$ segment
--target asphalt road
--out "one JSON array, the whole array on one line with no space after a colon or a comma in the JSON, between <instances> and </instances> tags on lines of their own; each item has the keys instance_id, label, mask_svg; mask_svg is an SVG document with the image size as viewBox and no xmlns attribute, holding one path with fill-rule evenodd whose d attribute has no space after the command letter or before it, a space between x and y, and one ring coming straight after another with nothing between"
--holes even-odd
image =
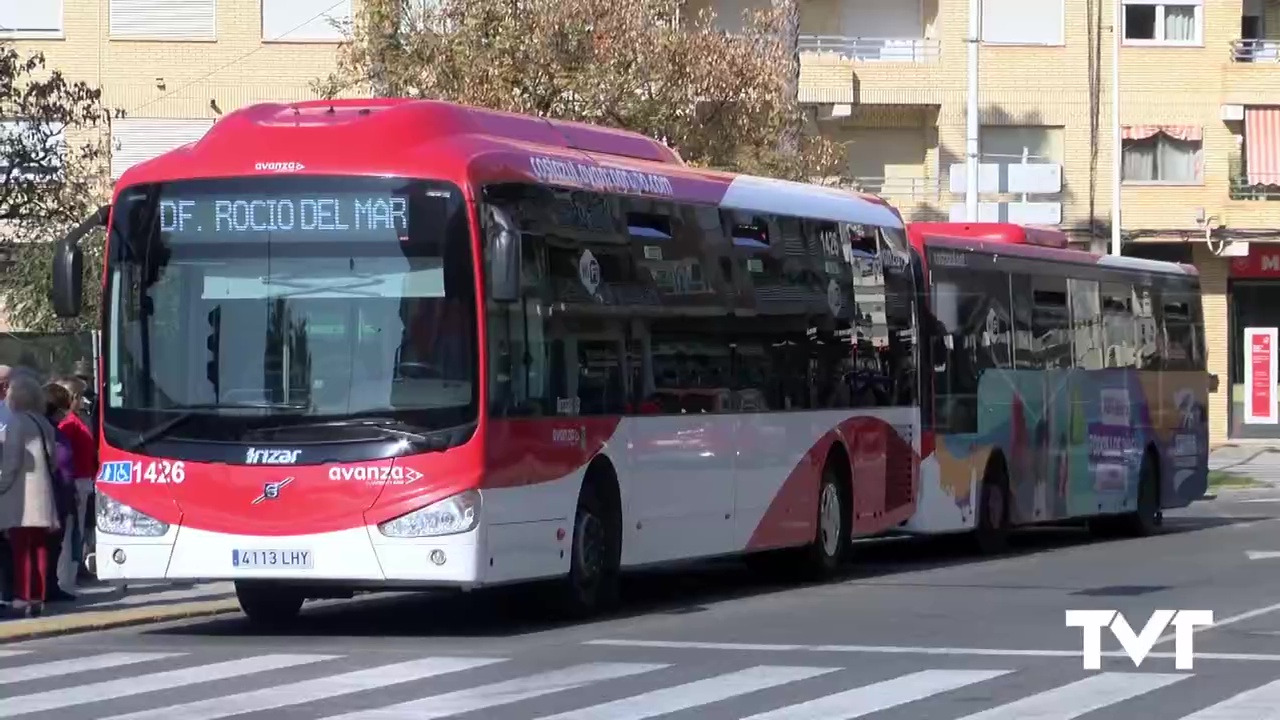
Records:
<instances>
[{"instance_id":1,"label":"asphalt road","mask_svg":"<svg viewBox=\"0 0 1280 720\"><path fill-rule=\"evenodd\" d=\"M65 719L265 718L369 720L421 720L439 717L494 720L746 719L1007 720L1125 719L1261 720L1280 717L1280 490L1231 494L1168 517L1161 536L1140 540L1099 541L1077 530L1030 531L1017 536L1013 553L975 561L956 539L859 543L857 561L840 581L804 587L768 584L731 562L630 578L624 611L597 622L567 625L550 622L531 592L510 592L460 596L400 596L314 609L286 635L256 633L238 616L0 646L0 718ZM1082 668L1080 630L1064 627L1066 609L1118 609L1139 632L1154 609L1212 609L1217 625L1196 633L1194 669L1175 669L1171 628L1138 668L1104 632L1102 672Z\"/></svg>"}]
</instances>

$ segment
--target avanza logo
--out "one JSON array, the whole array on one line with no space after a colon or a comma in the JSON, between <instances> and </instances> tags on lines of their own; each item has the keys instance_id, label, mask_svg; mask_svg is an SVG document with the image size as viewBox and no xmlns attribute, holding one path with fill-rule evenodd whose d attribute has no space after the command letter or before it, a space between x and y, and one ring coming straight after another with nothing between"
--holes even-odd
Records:
<instances>
[{"instance_id":1,"label":"avanza logo","mask_svg":"<svg viewBox=\"0 0 1280 720\"><path fill-rule=\"evenodd\" d=\"M328 476L330 480L341 481L389 482L395 484L410 484L423 477L422 473L414 469L398 466L382 467L333 467L329 469Z\"/></svg>"},{"instance_id":2,"label":"avanza logo","mask_svg":"<svg viewBox=\"0 0 1280 720\"><path fill-rule=\"evenodd\" d=\"M257 162L253 168L257 171L280 172L295 172L305 169L305 165L299 162Z\"/></svg>"}]
</instances>

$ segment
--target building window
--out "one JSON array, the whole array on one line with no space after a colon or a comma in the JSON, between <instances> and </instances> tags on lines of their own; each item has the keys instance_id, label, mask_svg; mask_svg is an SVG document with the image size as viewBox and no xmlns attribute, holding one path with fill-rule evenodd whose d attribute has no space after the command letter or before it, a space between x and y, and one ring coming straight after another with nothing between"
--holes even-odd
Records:
<instances>
[{"instance_id":1,"label":"building window","mask_svg":"<svg viewBox=\"0 0 1280 720\"><path fill-rule=\"evenodd\" d=\"M110 0L109 13L109 35L112 40L168 40L211 41L216 40L216 0Z\"/></svg>"},{"instance_id":2,"label":"building window","mask_svg":"<svg viewBox=\"0 0 1280 720\"><path fill-rule=\"evenodd\" d=\"M111 154L110 163L111 179L116 180L131 167L189 143L199 140L213 124L211 120L202 119L121 118L113 121L111 127Z\"/></svg>"},{"instance_id":3,"label":"building window","mask_svg":"<svg viewBox=\"0 0 1280 720\"><path fill-rule=\"evenodd\" d=\"M1149 0L1124 0L1124 40L1127 45L1189 45L1198 46L1202 44L1203 19L1201 3L1197 0L1182 0L1166 3Z\"/></svg>"},{"instance_id":4,"label":"building window","mask_svg":"<svg viewBox=\"0 0 1280 720\"><path fill-rule=\"evenodd\" d=\"M981 14L981 38L984 43L1019 45L1064 45L1064 0L983 0Z\"/></svg>"},{"instance_id":5,"label":"building window","mask_svg":"<svg viewBox=\"0 0 1280 720\"><path fill-rule=\"evenodd\" d=\"M344 39L344 26L352 17L352 0L261 0L262 40L269 42L319 42L328 43L339 42Z\"/></svg>"},{"instance_id":6,"label":"building window","mask_svg":"<svg viewBox=\"0 0 1280 720\"><path fill-rule=\"evenodd\" d=\"M0 39L20 39L61 37L63 33L63 0L39 0L34 2L0 2Z\"/></svg>"},{"instance_id":7,"label":"building window","mask_svg":"<svg viewBox=\"0 0 1280 720\"><path fill-rule=\"evenodd\" d=\"M1200 128L1167 126L1136 126L1122 128L1122 180L1127 183L1199 184L1203 182L1203 143Z\"/></svg>"}]
</instances>

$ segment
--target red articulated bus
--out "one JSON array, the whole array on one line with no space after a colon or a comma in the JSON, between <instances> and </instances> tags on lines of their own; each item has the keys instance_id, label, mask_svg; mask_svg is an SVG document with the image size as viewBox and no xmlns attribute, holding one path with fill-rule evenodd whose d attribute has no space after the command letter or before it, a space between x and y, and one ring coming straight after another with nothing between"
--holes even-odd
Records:
<instances>
[{"instance_id":1,"label":"red articulated bus","mask_svg":"<svg viewBox=\"0 0 1280 720\"><path fill-rule=\"evenodd\" d=\"M902 525L915 511L921 441L916 360L916 264L899 215L881 200L820 187L690 168L668 147L635 133L434 102L391 99L256 105L225 116L199 140L127 170L106 206L63 239L55 258L55 306L62 317L80 312L82 238L95 224L108 227L101 322L97 572L102 579L230 579L249 617L274 622L295 616L305 599L392 588L479 587L535 580L559 580L567 608L586 614L615 599L621 569L696 558L786 551L818 573L837 567L853 539Z\"/></svg>"}]
</instances>

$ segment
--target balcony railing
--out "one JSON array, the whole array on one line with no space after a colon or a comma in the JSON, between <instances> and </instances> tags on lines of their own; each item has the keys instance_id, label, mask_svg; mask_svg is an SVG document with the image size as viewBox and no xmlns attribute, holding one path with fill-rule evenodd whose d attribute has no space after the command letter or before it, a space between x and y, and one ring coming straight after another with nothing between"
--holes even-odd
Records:
<instances>
[{"instance_id":1,"label":"balcony railing","mask_svg":"<svg viewBox=\"0 0 1280 720\"><path fill-rule=\"evenodd\" d=\"M883 177L857 176L848 179L844 182L850 189L897 200L924 201L937 199L940 195L940 186L937 179L918 177Z\"/></svg>"},{"instance_id":2,"label":"balcony railing","mask_svg":"<svg viewBox=\"0 0 1280 720\"><path fill-rule=\"evenodd\" d=\"M1232 41L1232 58L1234 62L1247 63L1280 63L1280 40L1266 39L1239 39Z\"/></svg>"},{"instance_id":3,"label":"balcony railing","mask_svg":"<svg viewBox=\"0 0 1280 720\"><path fill-rule=\"evenodd\" d=\"M1266 182L1251 182L1247 176L1237 175L1230 178L1229 199L1236 201L1280 201L1280 176L1273 178L1265 178ZM1254 177L1255 181L1260 178Z\"/></svg>"},{"instance_id":4,"label":"balcony railing","mask_svg":"<svg viewBox=\"0 0 1280 720\"><path fill-rule=\"evenodd\" d=\"M940 55L940 45L937 39L911 38L882 38L829 35L800 35L799 48L802 53L829 53L862 62L928 63L937 62Z\"/></svg>"}]
</instances>

